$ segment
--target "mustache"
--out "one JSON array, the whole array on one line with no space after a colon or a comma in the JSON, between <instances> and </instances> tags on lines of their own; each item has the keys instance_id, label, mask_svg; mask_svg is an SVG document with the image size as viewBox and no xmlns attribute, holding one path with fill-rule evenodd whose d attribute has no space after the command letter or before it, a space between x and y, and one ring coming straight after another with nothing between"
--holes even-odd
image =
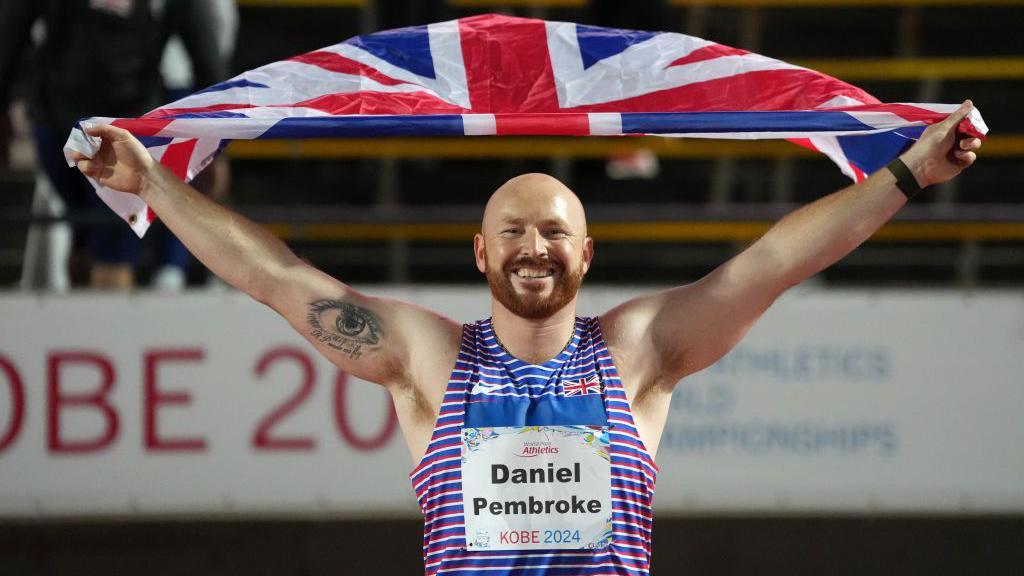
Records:
<instances>
[{"instance_id":1,"label":"mustache","mask_svg":"<svg viewBox=\"0 0 1024 576\"><path fill-rule=\"evenodd\" d=\"M541 268L548 267L553 267L556 272L560 272L564 271L564 266L557 262L551 260L534 258L527 256L523 256L516 259L504 267L504 272L511 272L513 269L523 267Z\"/></svg>"}]
</instances>

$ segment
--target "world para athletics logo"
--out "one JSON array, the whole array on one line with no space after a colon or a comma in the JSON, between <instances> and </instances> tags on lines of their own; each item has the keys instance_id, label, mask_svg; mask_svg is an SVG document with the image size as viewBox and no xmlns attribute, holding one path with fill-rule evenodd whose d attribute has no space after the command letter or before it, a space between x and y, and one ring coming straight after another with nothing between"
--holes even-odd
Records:
<instances>
[{"instance_id":1,"label":"world para athletics logo","mask_svg":"<svg viewBox=\"0 0 1024 576\"><path fill-rule=\"evenodd\" d=\"M558 454L560 449L551 442L537 441L532 442L524 442L521 451L515 455L519 457L527 458L534 457L545 454Z\"/></svg>"}]
</instances>

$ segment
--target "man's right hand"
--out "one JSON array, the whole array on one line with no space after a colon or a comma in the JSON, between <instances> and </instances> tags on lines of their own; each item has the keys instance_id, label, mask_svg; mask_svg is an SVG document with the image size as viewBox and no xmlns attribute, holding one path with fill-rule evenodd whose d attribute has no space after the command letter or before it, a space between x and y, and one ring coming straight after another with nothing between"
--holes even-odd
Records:
<instances>
[{"instance_id":1,"label":"man's right hand","mask_svg":"<svg viewBox=\"0 0 1024 576\"><path fill-rule=\"evenodd\" d=\"M94 125L83 127L84 132L90 136L101 138L101 147L93 159L76 152L70 156L75 160L77 168L86 176L111 189L138 195L143 193L151 173L158 165L145 148L132 134L125 130L111 125Z\"/></svg>"}]
</instances>

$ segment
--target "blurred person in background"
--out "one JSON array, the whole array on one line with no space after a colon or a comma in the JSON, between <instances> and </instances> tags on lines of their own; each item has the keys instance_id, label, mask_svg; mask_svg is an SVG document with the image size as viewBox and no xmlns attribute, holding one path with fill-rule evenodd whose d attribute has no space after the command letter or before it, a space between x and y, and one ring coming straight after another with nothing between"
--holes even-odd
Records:
<instances>
[{"instance_id":1,"label":"blurred person in background","mask_svg":"<svg viewBox=\"0 0 1024 576\"><path fill-rule=\"evenodd\" d=\"M36 21L44 23L37 40L38 48L29 108L39 170L37 192L45 195L48 189L55 190L61 202L33 202L34 208L62 204L75 213L97 219L98 225L74 228L72 268L88 268L88 284L94 288L127 290L133 287L140 240L107 209L81 174L65 164L62 148L67 134L79 119L87 116L136 117L159 105L164 98L159 66L166 43L173 36L179 37L188 53L196 86L208 86L224 79L227 74L226 60L217 42L215 5L207 0L5 0L0 6L0 108L6 117L11 86ZM57 246L46 252L58 261L51 268L58 277L47 279L47 284L59 288L67 285L67 249Z\"/></svg>"},{"instance_id":2,"label":"blurred person in background","mask_svg":"<svg viewBox=\"0 0 1024 576\"><path fill-rule=\"evenodd\" d=\"M573 192L549 175L525 174L506 182L490 197L473 244L475 264L491 286L491 318L465 325L413 304L364 294L304 262L264 228L197 193L152 158L144 146L128 132L112 125L84 126L86 133L103 141L92 159L74 153L78 169L109 188L139 195L206 266L229 283L277 311L324 356L347 374L384 386L390 394L415 467L410 476L425 518L424 559L427 573L451 570L464 574L648 574L656 455L674 390L680 380L714 363L732 349L780 295L849 254L896 214L920 188L950 180L974 162L982 141L956 132L973 107L968 100L947 118L927 128L918 141L887 167L856 184L819 199L784 217L752 245L696 282L631 299L595 318L576 317L579 289L595 255L581 202ZM491 552L498 540L488 530L469 530L480 516L536 519L545 505L557 512L558 532L577 533L577 545L551 550L518 539L521 531L510 531L518 538ZM560 444L569 456L552 456L562 468L526 470L521 457L531 457L522 441L483 445L501 434L547 434L537 428L552 429L544 454L558 454ZM585 429L604 438L603 450L577 449L566 438ZM612 501L576 500L576 490Z\"/></svg>"},{"instance_id":3,"label":"blurred person in background","mask_svg":"<svg viewBox=\"0 0 1024 576\"><path fill-rule=\"evenodd\" d=\"M192 60L180 36L176 35L171 37L165 48L160 65L160 71L166 90L165 102L177 101L206 86L196 81ZM163 291L178 291L185 287L186 279L186 270L192 258L187 249L166 227L161 225L155 232L160 245L158 266L151 281L152 288ZM230 63L233 57L238 28L238 9L235 0L208 0L212 8L213 26L216 33L218 50L223 62ZM219 202L226 200L230 185L230 164L226 155L220 155L192 181L193 186Z\"/></svg>"}]
</instances>

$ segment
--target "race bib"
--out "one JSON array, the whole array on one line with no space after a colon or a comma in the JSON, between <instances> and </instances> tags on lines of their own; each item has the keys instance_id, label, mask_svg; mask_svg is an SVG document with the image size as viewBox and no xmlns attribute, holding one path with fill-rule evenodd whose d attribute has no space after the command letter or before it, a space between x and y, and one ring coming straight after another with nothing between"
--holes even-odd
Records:
<instances>
[{"instance_id":1,"label":"race bib","mask_svg":"<svg viewBox=\"0 0 1024 576\"><path fill-rule=\"evenodd\" d=\"M604 426L581 426L553 426L464 428L462 432L462 488L467 547L470 551L485 550L590 549L607 547L611 537L612 521L608 427Z\"/></svg>"}]
</instances>

